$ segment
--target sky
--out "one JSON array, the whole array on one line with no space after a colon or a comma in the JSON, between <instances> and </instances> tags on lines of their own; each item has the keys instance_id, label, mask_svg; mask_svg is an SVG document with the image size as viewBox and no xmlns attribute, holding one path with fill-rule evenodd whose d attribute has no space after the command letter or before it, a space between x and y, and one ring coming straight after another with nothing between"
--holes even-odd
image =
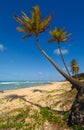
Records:
<instances>
[{"instance_id":1,"label":"sky","mask_svg":"<svg viewBox=\"0 0 84 130\"><path fill-rule=\"evenodd\" d=\"M84 71L84 0L0 0L0 81L21 80L48 80L46 81L55 80L62 80L63 78L52 65L40 52L36 44L35 37L33 36L24 40L20 39L23 35L23 33L17 32L16 27L20 25L14 20L13 15L16 14L21 17L21 11L24 11L30 18L31 16L32 7L37 5L40 7L42 14L42 19L44 19L48 16L53 12L54 12L54 16L51 22L51 28L49 29L45 32L39 35L39 41L41 46L45 51L60 67L64 71L65 71L64 66L61 60L58 49L57 44L58 43L49 43L47 42L51 37L49 33L51 31L56 27L61 27L59 28L65 27L65 28L68 33L72 33L71 40L71 42L62 43L61 46L63 55L67 64L67 65L70 70L70 61L75 58L80 66L80 73Z\"/></svg>"}]
</instances>

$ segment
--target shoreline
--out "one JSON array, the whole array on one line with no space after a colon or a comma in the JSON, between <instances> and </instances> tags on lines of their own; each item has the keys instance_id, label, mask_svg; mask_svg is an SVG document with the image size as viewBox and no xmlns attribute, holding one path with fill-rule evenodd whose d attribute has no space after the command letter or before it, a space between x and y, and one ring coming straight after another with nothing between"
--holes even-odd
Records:
<instances>
[{"instance_id":1,"label":"shoreline","mask_svg":"<svg viewBox=\"0 0 84 130\"><path fill-rule=\"evenodd\" d=\"M60 100L59 95L63 93L70 90L71 88L69 82L52 82L51 84L43 85L44 86L39 86L28 88L23 88L14 90L10 90L3 92L5 93L0 93L0 115L2 115L2 112L4 114L14 110L15 109L21 108L25 108L25 106L31 106L36 108L38 107L34 105L37 104L40 106L51 106L53 104L54 100L58 100L56 101ZM54 109L58 109L57 110L61 109L59 106ZM67 85L68 83L68 87Z\"/></svg>"},{"instance_id":2,"label":"shoreline","mask_svg":"<svg viewBox=\"0 0 84 130\"><path fill-rule=\"evenodd\" d=\"M12 92L12 91L19 91L20 90L21 91L22 90L23 91L23 90L33 90L33 89L38 89L39 88L39 89L50 89L51 86L54 86L55 87L55 84L57 88L57 85L59 85L64 83L67 83L65 81L61 81L61 82L59 81L59 82L50 82L45 84L45 83L43 85L32 86L33 87L15 88L15 89L10 89L10 90L0 90L0 95L2 92L3 94L7 92L8 93L8 92ZM48 87L48 88L45 88L45 87ZM52 89L55 89L55 88L52 88ZM68 81L67 81L68 82Z\"/></svg>"},{"instance_id":3,"label":"shoreline","mask_svg":"<svg viewBox=\"0 0 84 130\"><path fill-rule=\"evenodd\" d=\"M33 88L34 87L46 86L46 85L49 85L57 81L54 81L53 82L52 81L50 82L50 81L43 82L44 81L40 82L39 80L38 82L11 82L11 81L10 82L7 82L7 84L6 84L6 82L4 82L0 84L0 93L4 93L5 91L12 91L12 90L17 90L17 89ZM1 86L2 85L2 86ZM5 86L4 85L5 85ZM7 86L6 86L7 85ZM11 86L10 85L11 85ZM7 87L7 88L6 88Z\"/></svg>"}]
</instances>

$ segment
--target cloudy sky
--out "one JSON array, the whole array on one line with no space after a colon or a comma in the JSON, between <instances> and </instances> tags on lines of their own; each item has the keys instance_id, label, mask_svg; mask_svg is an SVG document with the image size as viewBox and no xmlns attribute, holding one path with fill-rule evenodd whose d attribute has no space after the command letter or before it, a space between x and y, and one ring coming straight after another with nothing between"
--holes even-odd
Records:
<instances>
[{"instance_id":1,"label":"cloudy sky","mask_svg":"<svg viewBox=\"0 0 84 130\"><path fill-rule=\"evenodd\" d=\"M58 48L57 47L57 43L48 43L47 40L50 39L49 31L54 29L54 27L61 27L59 28L65 27L66 31L70 33L72 33L71 40L72 38L72 42L66 43L61 44L62 52L63 54L68 67L70 68L70 62L73 58L76 59L80 66L80 72L84 72L84 20L84 0L33 0L0 0L0 81L5 80L58 80L62 79L62 77L39 51L36 45L35 38L34 36L25 40L20 40L23 35L23 33L19 33L16 29L16 27L20 25L14 20L13 15L16 14L21 17L21 11L24 11L30 18L31 11L33 6L38 5L40 6L42 14L43 19L53 12L54 12L54 16L51 22L51 28L47 31L39 36L39 38L41 46L58 65L65 71L64 68L63 64L60 57Z\"/></svg>"}]
</instances>

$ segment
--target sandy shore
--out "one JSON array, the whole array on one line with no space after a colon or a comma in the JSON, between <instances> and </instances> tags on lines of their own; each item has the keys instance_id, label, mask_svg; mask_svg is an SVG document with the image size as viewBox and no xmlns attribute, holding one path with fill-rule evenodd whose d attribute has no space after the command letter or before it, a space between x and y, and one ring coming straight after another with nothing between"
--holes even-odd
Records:
<instances>
[{"instance_id":1,"label":"sandy shore","mask_svg":"<svg viewBox=\"0 0 84 130\"><path fill-rule=\"evenodd\" d=\"M43 86L41 86L29 88L20 89L5 91L4 93L0 93L0 116L2 113L5 114L7 112L17 108L24 108L22 107L27 106L29 105L35 107L38 105L36 104L43 106L49 106L54 102L54 98L55 96L56 100L58 100L58 96L56 99L56 96L62 93L64 92L62 91L66 91L70 90L70 84L67 82L51 82L53 83ZM69 84L68 86L66 85ZM57 109L59 109L58 107Z\"/></svg>"}]
</instances>

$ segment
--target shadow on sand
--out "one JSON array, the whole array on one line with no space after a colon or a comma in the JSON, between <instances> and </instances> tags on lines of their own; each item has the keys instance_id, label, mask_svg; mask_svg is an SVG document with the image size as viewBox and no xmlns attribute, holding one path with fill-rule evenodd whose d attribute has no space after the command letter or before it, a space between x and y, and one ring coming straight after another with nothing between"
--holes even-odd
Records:
<instances>
[{"instance_id":1,"label":"shadow on sand","mask_svg":"<svg viewBox=\"0 0 84 130\"><path fill-rule=\"evenodd\" d=\"M25 97L26 95L21 96L16 94L12 94L12 95L5 96L5 99L9 100L7 101L12 101L16 99L20 99L24 101L25 102L29 103L34 106L41 108L47 108L47 110L49 110L53 112L57 112L62 115L63 115L67 112L69 111L60 111L52 109L50 108L52 107L46 107L48 106L44 107L36 103L34 103L25 99Z\"/></svg>"}]
</instances>

